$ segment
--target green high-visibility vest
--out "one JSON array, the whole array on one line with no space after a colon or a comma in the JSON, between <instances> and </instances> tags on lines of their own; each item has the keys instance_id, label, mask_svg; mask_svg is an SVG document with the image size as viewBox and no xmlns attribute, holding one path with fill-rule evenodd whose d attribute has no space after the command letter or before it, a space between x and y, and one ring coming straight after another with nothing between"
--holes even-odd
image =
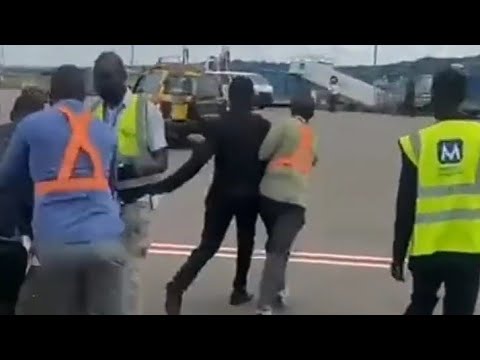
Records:
<instances>
[{"instance_id":1,"label":"green high-visibility vest","mask_svg":"<svg viewBox=\"0 0 480 360\"><path fill-rule=\"evenodd\" d=\"M416 133L400 138L399 142L401 147L406 155L418 169L418 183L415 222L410 254L412 257L432 255L439 252L476 254L480 254L480 124L476 122L467 120L450 120L439 122Z\"/></svg>"}]
</instances>

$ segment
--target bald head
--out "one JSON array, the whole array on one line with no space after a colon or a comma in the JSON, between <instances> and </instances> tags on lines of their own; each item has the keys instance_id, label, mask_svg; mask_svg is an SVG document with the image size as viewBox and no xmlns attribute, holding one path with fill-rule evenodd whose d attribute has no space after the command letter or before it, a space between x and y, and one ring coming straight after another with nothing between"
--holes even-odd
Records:
<instances>
[{"instance_id":1,"label":"bald head","mask_svg":"<svg viewBox=\"0 0 480 360\"><path fill-rule=\"evenodd\" d=\"M94 63L93 76L95 90L97 93L107 104L117 106L122 100L126 90L127 72L122 58L117 54L113 52L102 52Z\"/></svg>"}]
</instances>

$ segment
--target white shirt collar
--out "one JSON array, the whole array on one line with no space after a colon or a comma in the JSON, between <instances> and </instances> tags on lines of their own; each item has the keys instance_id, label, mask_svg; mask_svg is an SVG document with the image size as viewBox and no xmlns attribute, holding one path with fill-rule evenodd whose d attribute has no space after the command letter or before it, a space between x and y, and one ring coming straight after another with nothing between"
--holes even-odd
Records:
<instances>
[{"instance_id":1,"label":"white shirt collar","mask_svg":"<svg viewBox=\"0 0 480 360\"><path fill-rule=\"evenodd\" d=\"M122 101L122 104L125 108L129 106L133 98L133 93L128 86L126 92Z\"/></svg>"}]
</instances>

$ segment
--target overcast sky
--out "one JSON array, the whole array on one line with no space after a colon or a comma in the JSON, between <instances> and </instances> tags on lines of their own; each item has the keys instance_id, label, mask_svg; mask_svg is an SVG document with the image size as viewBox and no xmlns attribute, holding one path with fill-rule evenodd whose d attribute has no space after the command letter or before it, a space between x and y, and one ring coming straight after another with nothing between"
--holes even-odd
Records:
<instances>
[{"instance_id":1,"label":"overcast sky","mask_svg":"<svg viewBox=\"0 0 480 360\"><path fill-rule=\"evenodd\" d=\"M236 59L253 60L284 61L296 56L317 55L326 55L335 59L336 65L346 65L369 64L373 63L373 45L230 45L232 58ZM130 62L130 45L4 45L5 64L10 65L25 65L54 66L66 63L72 63L82 66L89 66L100 52L107 50L113 50L119 53L126 62ZM403 60L412 60L426 56L441 57L457 57L480 54L480 45L380 45L378 59L379 64L395 62ZM181 51L181 45L136 45L135 63L148 64L154 63L159 56L180 55ZM218 54L221 45L189 45L191 61L204 61L208 56Z\"/></svg>"}]
</instances>

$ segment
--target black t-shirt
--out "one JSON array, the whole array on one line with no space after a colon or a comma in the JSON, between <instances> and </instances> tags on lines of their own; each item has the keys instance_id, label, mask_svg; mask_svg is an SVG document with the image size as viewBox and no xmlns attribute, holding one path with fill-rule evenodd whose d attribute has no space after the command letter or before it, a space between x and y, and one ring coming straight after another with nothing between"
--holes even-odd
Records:
<instances>
[{"instance_id":1,"label":"black t-shirt","mask_svg":"<svg viewBox=\"0 0 480 360\"><path fill-rule=\"evenodd\" d=\"M239 114L227 112L218 121L205 122L203 131L206 141L192 146L192 154L188 161L179 168L176 172L165 179L160 184L161 188L167 191L172 191L179 187L192 178L214 156L214 174L208 197L225 196L229 197L244 196L257 196L259 185L265 170L265 162L261 162L258 157L259 149L271 126L270 122L261 116L253 113Z\"/></svg>"},{"instance_id":2,"label":"black t-shirt","mask_svg":"<svg viewBox=\"0 0 480 360\"><path fill-rule=\"evenodd\" d=\"M211 187L211 192L218 192L230 196L246 196L258 194L259 185L264 173L265 167L265 163L259 160L259 150L271 126L269 121L257 114L250 114L246 117L232 113L228 113L210 130L210 134L207 133L207 139L212 145L215 158L213 181Z\"/></svg>"}]
</instances>

